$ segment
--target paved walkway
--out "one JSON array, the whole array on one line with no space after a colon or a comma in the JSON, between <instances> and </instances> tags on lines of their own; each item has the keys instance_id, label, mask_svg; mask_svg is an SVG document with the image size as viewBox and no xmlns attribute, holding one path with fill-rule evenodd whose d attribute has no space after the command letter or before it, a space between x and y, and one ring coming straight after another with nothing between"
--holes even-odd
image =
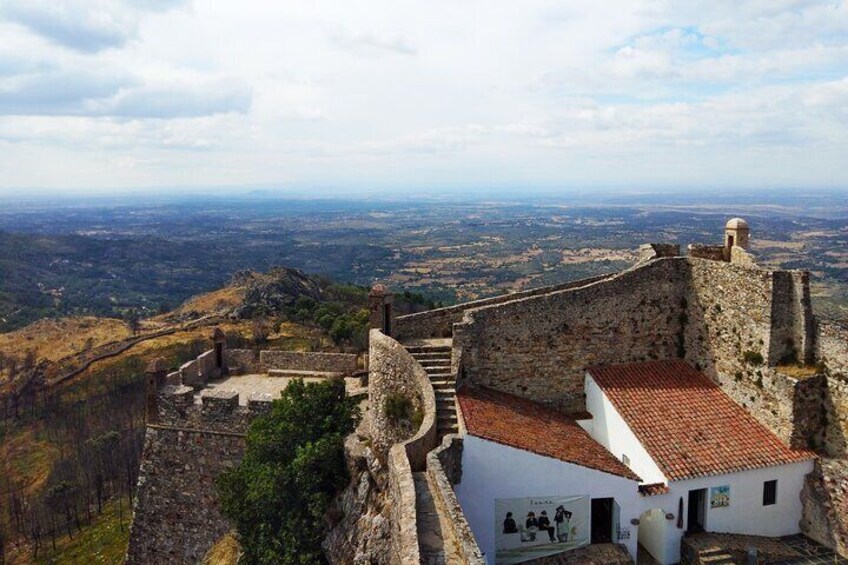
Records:
<instances>
[{"instance_id":1,"label":"paved walkway","mask_svg":"<svg viewBox=\"0 0 848 565\"><path fill-rule=\"evenodd\" d=\"M445 518L438 513L424 472L413 473L415 485L417 524L421 565L447 565L459 562L459 552L453 541L447 533L448 525Z\"/></svg>"}]
</instances>

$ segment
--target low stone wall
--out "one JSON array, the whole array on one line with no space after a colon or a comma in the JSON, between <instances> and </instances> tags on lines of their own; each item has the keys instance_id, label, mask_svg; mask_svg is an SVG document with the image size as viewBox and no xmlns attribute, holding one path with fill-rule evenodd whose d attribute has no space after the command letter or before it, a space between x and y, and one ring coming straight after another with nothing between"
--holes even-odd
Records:
<instances>
[{"instance_id":1,"label":"low stone wall","mask_svg":"<svg viewBox=\"0 0 848 565\"><path fill-rule=\"evenodd\" d=\"M427 457L427 480L438 512L449 519L451 527L449 531L443 531L441 535L453 538L455 545L459 550L459 557L463 565L485 565L486 562L472 532L454 492L453 485L461 481L462 439L459 435L451 434L445 436L440 447L430 452Z\"/></svg>"},{"instance_id":2,"label":"low stone wall","mask_svg":"<svg viewBox=\"0 0 848 565\"><path fill-rule=\"evenodd\" d=\"M726 261L724 246L718 245L689 244L688 247L688 256L692 258L698 258L716 261Z\"/></svg>"},{"instance_id":3,"label":"low stone wall","mask_svg":"<svg viewBox=\"0 0 848 565\"><path fill-rule=\"evenodd\" d=\"M436 436L436 409L435 396L432 385L426 372L401 344L377 330L371 330L369 337L369 382L370 430L374 449L378 456L385 458L392 446L405 440L404 447L413 470L424 470L426 463L426 454L435 446ZM415 409L423 412L423 420L418 430L411 430L408 426L400 425L389 420L384 411L386 399L390 394L399 394L405 396L411 400Z\"/></svg>"},{"instance_id":4,"label":"low stone wall","mask_svg":"<svg viewBox=\"0 0 848 565\"><path fill-rule=\"evenodd\" d=\"M731 249L730 262L736 264L752 267L757 266L756 257L745 249L734 245Z\"/></svg>"},{"instance_id":5,"label":"low stone wall","mask_svg":"<svg viewBox=\"0 0 848 565\"><path fill-rule=\"evenodd\" d=\"M552 286L547 286L464 303L457 305L396 317L393 335L399 341L405 341L413 339L436 338L446 338L452 335L453 324L461 322L465 311L474 308L499 304L533 296L537 296L586 285L609 277L612 275L602 275L579 280Z\"/></svg>"},{"instance_id":6,"label":"low stone wall","mask_svg":"<svg viewBox=\"0 0 848 565\"><path fill-rule=\"evenodd\" d=\"M178 371L180 383L187 386L191 386L197 388L201 388L210 380L220 377L220 372L215 363L215 354L214 350L208 350L200 355L196 358L181 365ZM173 382L173 378L168 380Z\"/></svg>"},{"instance_id":7,"label":"low stone wall","mask_svg":"<svg viewBox=\"0 0 848 565\"><path fill-rule=\"evenodd\" d=\"M242 458L245 447L244 437L239 434L205 431L192 431L148 425L145 438L144 455L141 464L126 563L130 565L143 565L161 563L193 565L199 563L216 541L230 530L231 526L221 514L218 506L214 480L221 472L236 465Z\"/></svg>"},{"instance_id":8,"label":"low stone wall","mask_svg":"<svg viewBox=\"0 0 848 565\"><path fill-rule=\"evenodd\" d=\"M661 257L673 257L680 256L680 244L675 244L650 243L646 244L640 245L639 250L639 263L655 259Z\"/></svg>"},{"instance_id":9,"label":"low stone wall","mask_svg":"<svg viewBox=\"0 0 848 565\"><path fill-rule=\"evenodd\" d=\"M388 489L391 502L390 511L390 536L391 554L390 563L397 565L416 564L420 562L419 542L417 532L416 505L415 486L412 471L405 447L401 444L396 444L390 449L388 457Z\"/></svg>"},{"instance_id":10,"label":"low stone wall","mask_svg":"<svg viewBox=\"0 0 848 565\"><path fill-rule=\"evenodd\" d=\"M261 372L259 360L259 352L248 349L225 349L224 353L225 363L232 374L252 374Z\"/></svg>"},{"instance_id":11,"label":"low stone wall","mask_svg":"<svg viewBox=\"0 0 848 565\"><path fill-rule=\"evenodd\" d=\"M357 358L356 354L334 353L306 352L267 350L262 350L259 355L259 363L264 373L272 369L281 369L324 372L351 373L357 371Z\"/></svg>"}]
</instances>

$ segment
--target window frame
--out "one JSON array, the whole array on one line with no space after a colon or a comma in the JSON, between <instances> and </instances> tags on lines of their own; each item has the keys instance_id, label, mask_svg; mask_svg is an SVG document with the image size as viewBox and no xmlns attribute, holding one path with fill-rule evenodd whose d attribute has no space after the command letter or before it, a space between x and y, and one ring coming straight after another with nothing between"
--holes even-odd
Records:
<instances>
[{"instance_id":1,"label":"window frame","mask_svg":"<svg viewBox=\"0 0 848 565\"><path fill-rule=\"evenodd\" d=\"M778 479L773 479L764 481L763 485L762 506L769 506L776 505L777 501L778 487ZM774 485L771 487L771 491L769 491L770 485ZM772 496L768 497L769 493Z\"/></svg>"}]
</instances>

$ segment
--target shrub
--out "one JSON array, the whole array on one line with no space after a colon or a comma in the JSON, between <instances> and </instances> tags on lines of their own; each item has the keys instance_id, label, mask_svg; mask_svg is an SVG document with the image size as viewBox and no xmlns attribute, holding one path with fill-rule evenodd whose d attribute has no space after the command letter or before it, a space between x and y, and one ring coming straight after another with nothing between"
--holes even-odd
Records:
<instances>
[{"instance_id":1,"label":"shrub","mask_svg":"<svg viewBox=\"0 0 848 565\"><path fill-rule=\"evenodd\" d=\"M411 400L405 395L398 393L390 393L386 398L384 404L384 413L390 422L394 423L398 423L402 421L410 420L413 412L413 405Z\"/></svg>"},{"instance_id":2,"label":"shrub","mask_svg":"<svg viewBox=\"0 0 848 565\"><path fill-rule=\"evenodd\" d=\"M743 353L743 361L748 364L753 365L763 365L764 359L761 353L754 351L748 350Z\"/></svg>"},{"instance_id":3,"label":"shrub","mask_svg":"<svg viewBox=\"0 0 848 565\"><path fill-rule=\"evenodd\" d=\"M344 438L353 431L359 418L359 411L355 402L346 396L344 380L340 379L305 384L301 378L291 382L282 393L281 399L275 401L269 414L253 421L247 433L245 455L238 466L220 475L216 481L222 513L234 524L243 552L242 563L252 564L315 565L327 562L320 547L326 530L325 516L335 495L349 483L349 475L344 453Z\"/></svg>"}]
</instances>

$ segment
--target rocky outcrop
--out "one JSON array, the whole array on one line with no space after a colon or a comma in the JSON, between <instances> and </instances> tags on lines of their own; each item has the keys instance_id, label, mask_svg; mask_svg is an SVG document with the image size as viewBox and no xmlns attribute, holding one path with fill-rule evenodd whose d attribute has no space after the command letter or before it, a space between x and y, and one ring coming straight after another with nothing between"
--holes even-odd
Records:
<instances>
[{"instance_id":1,"label":"rocky outcrop","mask_svg":"<svg viewBox=\"0 0 848 565\"><path fill-rule=\"evenodd\" d=\"M276 267L265 274L255 274L251 276L241 273L234 277L246 287L246 294L242 304L235 309L233 315L239 318L252 318L258 316L266 316L280 313L287 307L292 306L299 297L308 297L317 301L322 298L322 289L317 279L297 269L282 267Z\"/></svg>"}]
</instances>

